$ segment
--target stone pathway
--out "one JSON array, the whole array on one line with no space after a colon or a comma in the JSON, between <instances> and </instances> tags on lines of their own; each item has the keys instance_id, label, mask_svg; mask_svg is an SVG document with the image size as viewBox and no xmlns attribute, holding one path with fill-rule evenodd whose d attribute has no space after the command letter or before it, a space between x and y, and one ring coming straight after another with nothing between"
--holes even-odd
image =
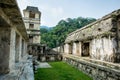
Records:
<instances>
[{"instance_id":1,"label":"stone pathway","mask_svg":"<svg viewBox=\"0 0 120 80\"><path fill-rule=\"evenodd\" d=\"M38 68L51 68L51 66L46 62L39 62Z\"/></svg>"}]
</instances>

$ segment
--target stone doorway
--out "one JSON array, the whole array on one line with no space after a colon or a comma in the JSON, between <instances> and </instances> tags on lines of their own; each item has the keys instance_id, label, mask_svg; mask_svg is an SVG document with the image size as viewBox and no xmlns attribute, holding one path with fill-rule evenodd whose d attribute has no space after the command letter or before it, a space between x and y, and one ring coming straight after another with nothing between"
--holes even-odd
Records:
<instances>
[{"instance_id":1,"label":"stone doorway","mask_svg":"<svg viewBox=\"0 0 120 80\"><path fill-rule=\"evenodd\" d=\"M82 56L85 57L89 57L90 53L89 52L90 47L89 49L90 43L88 42L84 43L83 42L82 49Z\"/></svg>"}]
</instances>

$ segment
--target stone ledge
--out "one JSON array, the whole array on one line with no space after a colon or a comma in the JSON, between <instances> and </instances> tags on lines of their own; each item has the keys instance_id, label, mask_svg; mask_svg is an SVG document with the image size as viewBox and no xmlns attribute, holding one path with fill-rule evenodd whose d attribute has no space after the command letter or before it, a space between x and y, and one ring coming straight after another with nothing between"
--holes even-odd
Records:
<instances>
[{"instance_id":1,"label":"stone ledge","mask_svg":"<svg viewBox=\"0 0 120 80\"><path fill-rule=\"evenodd\" d=\"M64 55L64 57L67 57L78 60L81 60L92 63L99 65L108 67L109 68L113 68L119 70L120 70L120 63L115 63L109 62L98 60L92 59L88 57L81 57L74 55Z\"/></svg>"},{"instance_id":2,"label":"stone ledge","mask_svg":"<svg viewBox=\"0 0 120 80\"><path fill-rule=\"evenodd\" d=\"M92 62L88 61L90 59L89 58L84 59L86 58L83 58L70 55L64 55L64 56L63 60L73 66L77 68L90 76L93 77L94 80L120 80L120 68L119 70L120 66L119 68L120 65L119 64L115 64L113 65L118 67L117 70L114 66L113 68L106 66L102 65ZM101 63L101 61L96 61L99 62ZM113 66L112 62L111 65L112 66ZM87 59L88 59L87 61L86 59Z\"/></svg>"}]
</instances>

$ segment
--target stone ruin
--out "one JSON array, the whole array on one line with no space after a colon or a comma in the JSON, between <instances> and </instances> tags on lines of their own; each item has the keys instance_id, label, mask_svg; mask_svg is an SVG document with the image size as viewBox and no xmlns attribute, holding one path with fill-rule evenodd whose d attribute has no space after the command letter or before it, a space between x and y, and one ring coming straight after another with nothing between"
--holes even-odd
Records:
<instances>
[{"instance_id":1,"label":"stone ruin","mask_svg":"<svg viewBox=\"0 0 120 80\"><path fill-rule=\"evenodd\" d=\"M32 63L32 56L29 56L27 53L27 47L28 37L27 35L25 26L18 6L16 0L0 0L0 80L34 80L33 66Z\"/></svg>"},{"instance_id":2,"label":"stone ruin","mask_svg":"<svg viewBox=\"0 0 120 80\"><path fill-rule=\"evenodd\" d=\"M40 21L41 16L41 12L39 11L37 7L29 6L27 6L27 8L23 10L24 15L23 19L24 19L25 26L27 30L27 34L29 38L28 47L27 45L28 49L27 52L31 55L33 55L36 60L43 61L56 61L61 59L59 58L60 56L58 52L52 51L50 48L49 50L45 44L40 44L40 36L41 38L40 33L40 25L41 19Z\"/></svg>"},{"instance_id":3,"label":"stone ruin","mask_svg":"<svg viewBox=\"0 0 120 80\"><path fill-rule=\"evenodd\" d=\"M69 34L68 35L65 41L64 45L54 48L53 50L60 52L63 56L63 60L68 63L82 71L92 77L93 77L94 80L120 80L120 43L120 9L116 10L111 13L94 22Z\"/></svg>"},{"instance_id":4,"label":"stone ruin","mask_svg":"<svg viewBox=\"0 0 120 80\"><path fill-rule=\"evenodd\" d=\"M28 55L31 54L39 57L37 58L42 61L46 61L63 60L89 75L95 80L120 80L120 64L119 66L120 60L120 10L117 10L92 23L88 25L69 34L66 39L64 45L53 49L54 50L48 49L47 50L45 46L39 47L42 45L38 44L34 44L38 46L37 47L32 45L33 50L31 51L27 51L27 49L28 45L31 46L31 44L27 44L32 41L33 42L34 38L33 38L35 35L37 39L38 40L34 42L38 42L40 37L40 36L37 35L41 32L33 32L37 30L27 30L29 32L26 32L26 24L24 26L24 23L18 6L16 0L1 0L0 3L0 54L0 80L34 80L33 65L32 60L33 62L33 60L32 56ZM30 34L28 37L28 33L31 31L32 38ZM29 26L33 27L33 24L29 24ZM35 15L31 15L32 18ZM63 57L60 56L62 55Z\"/></svg>"}]
</instances>

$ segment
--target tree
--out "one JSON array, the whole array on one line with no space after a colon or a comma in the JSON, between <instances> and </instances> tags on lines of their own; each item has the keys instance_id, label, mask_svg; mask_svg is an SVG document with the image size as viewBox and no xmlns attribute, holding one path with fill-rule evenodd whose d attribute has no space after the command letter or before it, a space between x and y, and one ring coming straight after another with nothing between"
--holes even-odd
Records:
<instances>
[{"instance_id":1,"label":"tree","mask_svg":"<svg viewBox=\"0 0 120 80\"><path fill-rule=\"evenodd\" d=\"M68 34L76 30L77 29L81 28L90 23L96 21L96 19L92 18L87 18L79 17L77 18L72 19L70 18L65 19L67 20L62 20L58 22L58 23L55 27L54 26L52 30L48 31L45 29L41 29L41 43L47 44L49 47L53 48L59 46L63 44Z\"/></svg>"}]
</instances>

